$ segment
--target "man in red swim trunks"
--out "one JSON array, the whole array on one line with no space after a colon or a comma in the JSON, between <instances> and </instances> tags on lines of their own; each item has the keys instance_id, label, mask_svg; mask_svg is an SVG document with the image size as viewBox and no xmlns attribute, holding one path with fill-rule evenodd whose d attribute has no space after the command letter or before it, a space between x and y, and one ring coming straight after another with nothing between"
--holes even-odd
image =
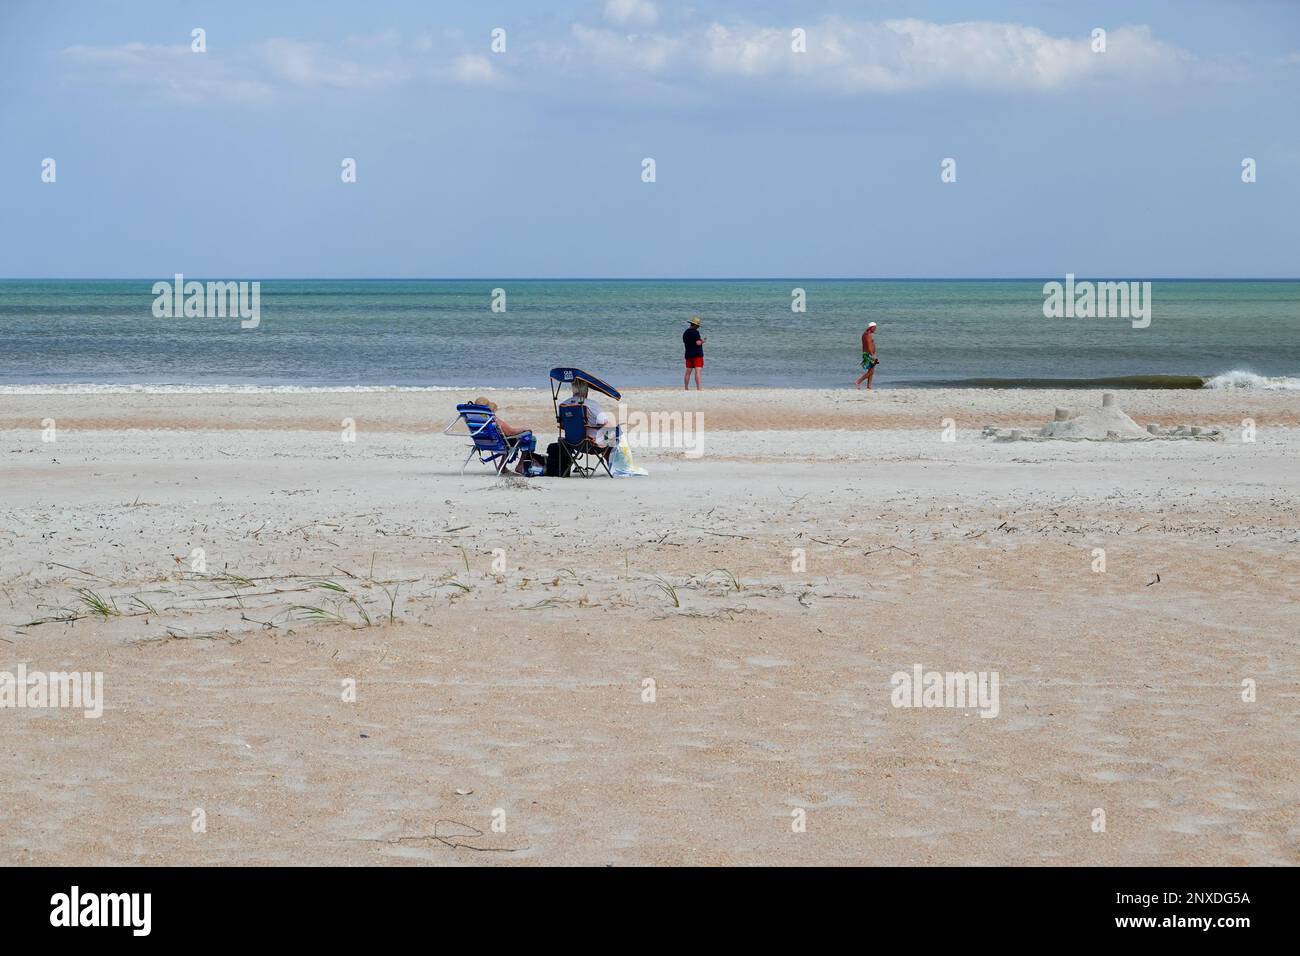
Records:
<instances>
[{"instance_id":1,"label":"man in red swim trunks","mask_svg":"<svg viewBox=\"0 0 1300 956\"><path fill-rule=\"evenodd\" d=\"M689 327L683 332L683 340L685 348L685 371L684 386L685 390L689 390L692 370L694 370L697 391L701 389L701 371L704 363L703 352L703 345L706 340L700 333L701 318L697 315L692 317Z\"/></svg>"}]
</instances>

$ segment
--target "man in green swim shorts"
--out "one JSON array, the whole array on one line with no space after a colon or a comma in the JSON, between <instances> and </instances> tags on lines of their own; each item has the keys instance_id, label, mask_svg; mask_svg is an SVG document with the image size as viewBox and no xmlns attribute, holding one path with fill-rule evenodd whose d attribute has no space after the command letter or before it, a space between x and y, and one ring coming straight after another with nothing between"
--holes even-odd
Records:
<instances>
[{"instance_id":1,"label":"man in green swim shorts","mask_svg":"<svg viewBox=\"0 0 1300 956\"><path fill-rule=\"evenodd\" d=\"M860 389L863 381L866 381L868 390L872 389L872 383L875 367L879 364L874 341L874 332L878 324L871 321L862 335L862 367L866 370L864 374L856 380L856 387Z\"/></svg>"}]
</instances>

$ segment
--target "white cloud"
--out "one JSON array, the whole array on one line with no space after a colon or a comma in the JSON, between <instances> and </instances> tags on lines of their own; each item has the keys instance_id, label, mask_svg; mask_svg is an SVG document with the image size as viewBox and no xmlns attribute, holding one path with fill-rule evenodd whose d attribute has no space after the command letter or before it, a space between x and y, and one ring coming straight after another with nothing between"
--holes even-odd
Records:
<instances>
[{"instance_id":1,"label":"white cloud","mask_svg":"<svg viewBox=\"0 0 1300 956\"><path fill-rule=\"evenodd\" d=\"M572 34L578 42L581 52L586 54L586 58L601 66L618 67L629 67L651 73L661 71L687 52L687 42L681 38L661 35L626 35L608 29L587 27L576 23L572 29Z\"/></svg>"},{"instance_id":2,"label":"white cloud","mask_svg":"<svg viewBox=\"0 0 1300 956\"><path fill-rule=\"evenodd\" d=\"M113 46L97 47L80 45L64 48L62 57L74 74L90 82L110 82L178 103L191 104L217 99L240 103L264 102L275 94L272 85L207 53L194 53L188 45L160 45L132 42Z\"/></svg>"},{"instance_id":3,"label":"white cloud","mask_svg":"<svg viewBox=\"0 0 1300 956\"><path fill-rule=\"evenodd\" d=\"M605 18L615 23L647 26L656 23L658 19L658 12L654 4L648 0L606 0L604 11Z\"/></svg>"},{"instance_id":4,"label":"white cloud","mask_svg":"<svg viewBox=\"0 0 1300 956\"><path fill-rule=\"evenodd\" d=\"M75 46L63 50L65 64L87 81L119 83L147 94L189 103L210 100L253 102L329 89L367 91L404 85L448 83L476 87L505 87L510 76L524 78L531 90L563 89L566 78L600 93L618 82L643 78L660 94L712 95L733 88L809 90L859 95L947 89L1054 92L1114 77L1128 83L1181 78L1194 66L1205 72L1214 66L1154 37L1147 27L1117 27L1108 32L1107 53L1093 53L1089 35L1057 36L1024 24L987 22L938 23L915 19L864 21L830 18L805 24L807 52L794 53L790 27L738 22L701 22L670 30L630 25L658 20L654 5L643 0L609 0L604 14L624 26L575 25L559 38L536 37L512 47L508 71L477 42L444 29L440 38L427 33L401 34L393 30L326 43L277 37L237 52L192 54L188 47L133 43L104 47Z\"/></svg>"},{"instance_id":5,"label":"white cloud","mask_svg":"<svg viewBox=\"0 0 1300 956\"><path fill-rule=\"evenodd\" d=\"M793 59L787 64L783 62L787 54L793 55L791 31L767 27L730 28L714 22L706 30L705 62L713 72L746 75L759 75L798 65Z\"/></svg>"},{"instance_id":6,"label":"white cloud","mask_svg":"<svg viewBox=\"0 0 1300 956\"><path fill-rule=\"evenodd\" d=\"M452 65L452 74L457 83L467 86L501 86L503 79L487 56L466 54L456 58Z\"/></svg>"},{"instance_id":7,"label":"white cloud","mask_svg":"<svg viewBox=\"0 0 1300 956\"><path fill-rule=\"evenodd\" d=\"M499 83L499 74L481 57L463 56L457 59L432 60L428 49L421 50L423 36L413 36L409 52L402 49L403 38L391 31L366 37L348 37L339 45L277 37L225 54L192 52L189 47L134 43L111 46L74 46L63 49L61 57L74 77L94 83L110 83L136 90L141 96L183 103L267 101L318 90L354 90L362 92L395 87L419 80L443 79L468 84ZM342 55L342 47L352 50L357 56Z\"/></svg>"},{"instance_id":8,"label":"white cloud","mask_svg":"<svg viewBox=\"0 0 1300 956\"><path fill-rule=\"evenodd\" d=\"M366 89L393 85L401 81L408 72L399 62L390 60L376 65L363 64L337 56L322 44L279 38L260 43L256 49L264 66L272 76L295 86L307 88L329 87L343 89Z\"/></svg>"},{"instance_id":9,"label":"white cloud","mask_svg":"<svg viewBox=\"0 0 1300 956\"><path fill-rule=\"evenodd\" d=\"M744 24L715 23L675 33L628 33L577 26L571 31L581 53L596 63L655 74L693 77L699 74L755 80L765 77L849 93L872 93L945 88L1052 91L1089 79L1111 75L1175 75L1192 60L1183 50L1153 39L1146 27L1122 27L1109 32L1107 53L1092 53L1089 36L1054 37L1037 28L1013 23L974 22L942 24L913 19L861 22L832 18L807 27L807 53L794 53L790 28Z\"/></svg>"}]
</instances>

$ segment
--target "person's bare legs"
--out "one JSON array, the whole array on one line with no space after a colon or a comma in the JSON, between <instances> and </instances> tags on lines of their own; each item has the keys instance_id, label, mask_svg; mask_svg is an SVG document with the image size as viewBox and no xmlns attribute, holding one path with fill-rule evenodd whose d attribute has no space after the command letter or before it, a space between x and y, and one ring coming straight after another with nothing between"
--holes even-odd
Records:
<instances>
[{"instance_id":1,"label":"person's bare legs","mask_svg":"<svg viewBox=\"0 0 1300 956\"><path fill-rule=\"evenodd\" d=\"M866 374L867 384L867 389L872 390L872 383L874 375L874 371L876 366L874 363Z\"/></svg>"},{"instance_id":2,"label":"person's bare legs","mask_svg":"<svg viewBox=\"0 0 1300 956\"><path fill-rule=\"evenodd\" d=\"M855 383L855 387L860 390L862 382L868 379L872 372L868 371L858 378Z\"/></svg>"},{"instance_id":3,"label":"person's bare legs","mask_svg":"<svg viewBox=\"0 0 1300 956\"><path fill-rule=\"evenodd\" d=\"M702 390L701 379L701 374L702 370L699 366L694 369L695 376L696 386L697 391Z\"/></svg>"},{"instance_id":4,"label":"person's bare legs","mask_svg":"<svg viewBox=\"0 0 1300 956\"><path fill-rule=\"evenodd\" d=\"M685 371L684 382L684 389L689 390L691 374L691 368L687 367Z\"/></svg>"}]
</instances>

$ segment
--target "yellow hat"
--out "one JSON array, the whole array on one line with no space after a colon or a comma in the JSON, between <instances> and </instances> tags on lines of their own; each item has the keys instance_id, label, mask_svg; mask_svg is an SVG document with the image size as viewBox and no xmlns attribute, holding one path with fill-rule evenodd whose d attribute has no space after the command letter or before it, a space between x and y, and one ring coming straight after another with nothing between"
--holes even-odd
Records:
<instances>
[{"instance_id":1,"label":"yellow hat","mask_svg":"<svg viewBox=\"0 0 1300 956\"><path fill-rule=\"evenodd\" d=\"M697 326L701 324L700 316L696 315L691 318L690 323L692 325Z\"/></svg>"}]
</instances>

